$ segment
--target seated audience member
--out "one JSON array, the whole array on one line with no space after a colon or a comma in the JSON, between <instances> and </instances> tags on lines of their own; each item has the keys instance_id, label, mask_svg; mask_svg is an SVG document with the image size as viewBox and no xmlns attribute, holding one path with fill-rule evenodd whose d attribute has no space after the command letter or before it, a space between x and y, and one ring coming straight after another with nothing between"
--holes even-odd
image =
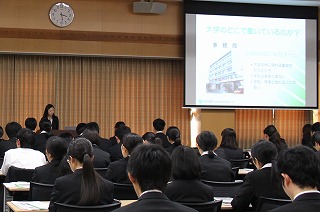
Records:
<instances>
[{"instance_id":1,"label":"seated audience member","mask_svg":"<svg viewBox=\"0 0 320 212\"><path fill-rule=\"evenodd\" d=\"M69 145L74 138L72 134L68 132L64 132L60 134L59 137L64 139L67 145L68 147Z\"/></svg>"},{"instance_id":2,"label":"seated audience member","mask_svg":"<svg viewBox=\"0 0 320 212\"><path fill-rule=\"evenodd\" d=\"M127 166L129 158L130 155L134 148L136 148L138 145L143 144L143 140L139 135L131 133L124 135L123 139L122 140L123 142L121 148L123 158L113 162L111 162L108 168L106 175L106 179L116 183L126 183L131 184L127 174Z\"/></svg>"},{"instance_id":3,"label":"seated audience member","mask_svg":"<svg viewBox=\"0 0 320 212\"><path fill-rule=\"evenodd\" d=\"M109 148L108 147L110 143L110 140L105 138L100 137L99 148L104 151L107 152L109 152ZM99 135L100 131L100 128L97 122L90 122L88 123L87 124L87 129L94 130L98 132Z\"/></svg>"},{"instance_id":4,"label":"seated audience member","mask_svg":"<svg viewBox=\"0 0 320 212\"><path fill-rule=\"evenodd\" d=\"M176 147L181 145L181 139L180 130L175 126L171 126L167 129L166 134L166 135L170 144L170 145L165 148L165 149L169 152L170 156Z\"/></svg>"},{"instance_id":5,"label":"seated audience member","mask_svg":"<svg viewBox=\"0 0 320 212\"><path fill-rule=\"evenodd\" d=\"M313 148L314 146L314 144L312 140L312 125L310 124L305 124L302 129L302 145L309 146L307 147Z\"/></svg>"},{"instance_id":6,"label":"seated audience member","mask_svg":"<svg viewBox=\"0 0 320 212\"><path fill-rule=\"evenodd\" d=\"M314 143L313 151L314 149L319 157L320 157L320 131L315 131L312 136L312 140Z\"/></svg>"},{"instance_id":7,"label":"seated audience member","mask_svg":"<svg viewBox=\"0 0 320 212\"><path fill-rule=\"evenodd\" d=\"M320 131L320 122L316 122L312 124L311 129L311 134L312 134L317 131Z\"/></svg>"},{"instance_id":8,"label":"seated audience member","mask_svg":"<svg viewBox=\"0 0 320 212\"><path fill-rule=\"evenodd\" d=\"M268 125L264 130L263 132L266 140L268 140L273 143L276 147L278 152L278 157L282 152L283 150L287 149L287 145L284 139L282 138L277 130L274 125Z\"/></svg>"},{"instance_id":9,"label":"seated audience member","mask_svg":"<svg viewBox=\"0 0 320 212\"><path fill-rule=\"evenodd\" d=\"M243 149L239 148L236 138L236 133L233 129L229 128L225 128L221 133L222 139L220 147L215 150L214 152L219 156L229 161L231 160L229 159L242 159L243 157Z\"/></svg>"},{"instance_id":10,"label":"seated audience member","mask_svg":"<svg viewBox=\"0 0 320 212\"><path fill-rule=\"evenodd\" d=\"M31 149L30 142L31 141L33 137L33 133L30 129L24 128L18 132L17 137L16 144L17 148L6 151L4 158L3 164L1 168L1 174L6 175L8 171L9 167L14 166L20 168L31 169L35 169L35 168L43 165L46 164L46 160L44 154L36 150Z\"/></svg>"},{"instance_id":11,"label":"seated audience member","mask_svg":"<svg viewBox=\"0 0 320 212\"><path fill-rule=\"evenodd\" d=\"M217 138L212 132L208 131L202 131L196 138L196 144L198 149L201 156L199 158L201 169L201 180L213 181L228 182L233 181L234 175L232 171L230 162L220 157L213 152L217 145Z\"/></svg>"},{"instance_id":12,"label":"seated audience member","mask_svg":"<svg viewBox=\"0 0 320 212\"><path fill-rule=\"evenodd\" d=\"M73 174L63 176L56 179L52 193L49 207L49 211L55 211L54 202L69 204L74 205L103 205L113 203L113 183L104 179L95 171L92 163L93 151L92 145L90 141L85 138L78 138L73 140L67 150L68 162L73 173Z\"/></svg>"},{"instance_id":13,"label":"seated audience member","mask_svg":"<svg viewBox=\"0 0 320 212\"><path fill-rule=\"evenodd\" d=\"M161 146L162 146L162 141L158 136L157 138L153 132L146 132L142 137L144 141L144 144L157 144Z\"/></svg>"},{"instance_id":14,"label":"seated audience member","mask_svg":"<svg viewBox=\"0 0 320 212\"><path fill-rule=\"evenodd\" d=\"M156 137L160 138L162 141L162 145L165 149L166 148L169 146L170 146L170 142L169 142L167 137L163 132L164 128L166 124L164 120L159 118L158 118L153 121L153 126L155 133Z\"/></svg>"},{"instance_id":15,"label":"seated audience member","mask_svg":"<svg viewBox=\"0 0 320 212\"><path fill-rule=\"evenodd\" d=\"M109 153L102 150L98 147L98 146L100 142L100 137L97 131L90 129L85 129L83 132L82 137L87 139L92 143L93 149L93 164L94 168L106 168L108 167L110 162L111 162Z\"/></svg>"},{"instance_id":16,"label":"seated audience member","mask_svg":"<svg viewBox=\"0 0 320 212\"><path fill-rule=\"evenodd\" d=\"M33 132L35 133L35 130L37 126L37 120L35 118L31 117L30 117L26 119L25 122L25 127L29 129Z\"/></svg>"},{"instance_id":17,"label":"seated audience member","mask_svg":"<svg viewBox=\"0 0 320 212\"><path fill-rule=\"evenodd\" d=\"M121 148L122 143L122 139L126 134L131 133L131 129L127 126L121 126L115 130L115 135L117 140L117 144L109 148L109 150L111 157L111 161L115 161L120 159L123 158Z\"/></svg>"},{"instance_id":18,"label":"seated audience member","mask_svg":"<svg viewBox=\"0 0 320 212\"><path fill-rule=\"evenodd\" d=\"M65 157L67 150L67 145L64 139L60 137L56 136L51 136L48 140L46 144L46 156L48 160L48 163L42 166L35 168L32 180L34 182L49 184L54 184L56 178L63 176L67 174L71 174L71 171L69 166L65 158Z\"/></svg>"},{"instance_id":19,"label":"seated audience member","mask_svg":"<svg viewBox=\"0 0 320 212\"><path fill-rule=\"evenodd\" d=\"M76 130L78 137L81 137L83 132L87 127L87 124L85 123L80 123L76 126Z\"/></svg>"},{"instance_id":20,"label":"seated audience member","mask_svg":"<svg viewBox=\"0 0 320 212\"><path fill-rule=\"evenodd\" d=\"M5 131L9 139L10 140L3 140L3 142L0 142L0 158L4 158L4 156L5 152L9 150L9 149L13 149L17 147L16 144L17 137L17 133L22 129L22 127L19 123L15 122L11 122L7 124L5 128Z\"/></svg>"},{"instance_id":21,"label":"seated audience member","mask_svg":"<svg viewBox=\"0 0 320 212\"><path fill-rule=\"evenodd\" d=\"M283 188L292 201L292 203L277 208L271 211L273 212L296 212L309 211L311 212L320 211L320 192L316 189L320 184L320 161L315 152L308 148L304 146L298 146L285 150L278 160L276 165L278 173L281 178Z\"/></svg>"},{"instance_id":22,"label":"seated audience member","mask_svg":"<svg viewBox=\"0 0 320 212\"><path fill-rule=\"evenodd\" d=\"M3 129L1 125L0 127L0 142L4 141L3 140Z\"/></svg>"},{"instance_id":23,"label":"seated audience member","mask_svg":"<svg viewBox=\"0 0 320 212\"><path fill-rule=\"evenodd\" d=\"M47 141L50 136L52 136L51 131L51 125L50 121L43 119L39 122L40 132L40 134L36 134L34 137L34 139L31 143L31 148L35 150L37 150L45 154L46 144Z\"/></svg>"},{"instance_id":24,"label":"seated audience member","mask_svg":"<svg viewBox=\"0 0 320 212\"><path fill-rule=\"evenodd\" d=\"M116 122L116 123L114 127L114 133L115 131L115 130L119 128L119 127L126 126L125 122L121 121L120 121ZM111 140L110 147L115 145L117 144L117 140L115 135L109 138L110 142Z\"/></svg>"},{"instance_id":25,"label":"seated audience member","mask_svg":"<svg viewBox=\"0 0 320 212\"><path fill-rule=\"evenodd\" d=\"M173 152L171 156L172 164L172 177L173 181L169 182L164 192L165 195L171 200L177 202L206 202L214 200L214 192L212 187L205 184L200 181L200 177L201 173L200 163L198 157L195 152L192 148L180 145Z\"/></svg>"},{"instance_id":26,"label":"seated audience member","mask_svg":"<svg viewBox=\"0 0 320 212\"><path fill-rule=\"evenodd\" d=\"M142 212L161 212L159 211L173 212L181 211L188 212L195 212L196 210L187 207L175 202L171 201L162 193L165 188L166 187L171 175L171 163L170 156L164 149L164 148L158 145L139 145L131 154L129 160L127 169L129 178L133 185L139 200L115 210L115 212L137 211Z\"/></svg>"},{"instance_id":27,"label":"seated audience member","mask_svg":"<svg viewBox=\"0 0 320 212\"><path fill-rule=\"evenodd\" d=\"M249 173L245 176L244 181L237 195L235 195L231 203L234 210L239 211L245 211L251 203L253 209L255 209L257 205L258 201L261 196L270 198L283 199L288 199L288 197L280 186L277 186L273 176L274 173L271 169L273 163L277 157L277 150L275 145L271 142L262 140L252 146L251 150L251 154L253 159L253 162L258 169Z\"/></svg>"}]
</instances>

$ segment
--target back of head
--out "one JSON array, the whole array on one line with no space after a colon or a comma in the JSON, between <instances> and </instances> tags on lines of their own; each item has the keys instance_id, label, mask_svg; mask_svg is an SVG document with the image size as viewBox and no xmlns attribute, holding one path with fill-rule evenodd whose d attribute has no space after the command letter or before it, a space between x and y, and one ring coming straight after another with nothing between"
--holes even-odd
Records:
<instances>
[{"instance_id":1,"label":"back of head","mask_svg":"<svg viewBox=\"0 0 320 212\"><path fill-rule=\"evenodd\" d=\"M138 135L133 133L129 133L124 136L122 140L123 144L123 145L127 150L129 154L130 155L134 148L136 148L138 145L143 144L143 140L141 136Z\"/></svg>"},{"instance_id":2,"label":"back of head","mask_svg":"<svg viewBox=\"0 0 320 212\"><path fill-rule=\"evenodd\" d=\"M62 159L65 155L67 151L67 145L64 139L58 136L52 136L48 138L46 145L46 149L49 154L50 152L50 154L54 160L62 160Z\"/></svg>"},{"instance_id":3,"label":"back of head","mask_svg":"<svg viewBox=\"0 0 320 212\"><path fill-rule=\"evenodd\" d=\"M316 123L312 124L311 130L314 131L320 131L320 122L314 122Z\"/></svg>"},{"instance_id":4,"label":"back of head","mask_svg":"<svg viewBox=\"0 0 320 212\"><path fill-rule=\"evenodd\" d=\"M192 148L185 146L180 146L176 147L171 156L172 164L172 175L173 179L178 180L193 180L200 179L201 172L200 163L198 157Z\"/></svg>"},{"instance_id":5,"label":"back of head","mask_svg":"<svg viewBox=\"0 0 320 212\"><path fill-rule=\"evenodd\" d=\"M116 123L114 127L114 129L116 129L120 127L121 126L126 126L125 122L121 121L120 121L116 122Z\"/></svg>"},{"instance_id":6,"label":"back of head","mask_svg":"<svg viewBox=\"0 0 320 212\"><path fill-rule=\"evenodd\" d=\"M288 175L291 179L293 183L297 185L301 188L310 187L316 187L320 185L320 160L316 153L311 149L305 146L295 146L297 147L290 148L284 151L280 156L277 162L277 171L279 174L284 173Z\"/></svg>"},{"instance_id":7,"label":"back of head","mask_svg":"<svg viewBox=\"0 0 320 212\"><path fill-rule=\"evenodd\" d=\"M11 122L7 124L5 128L6 133L9 138L17 137L17 133L22 129L22 127L19 123L15 122Z\"/></svg>"},{"instance_id":8,"label":"back of head","mask_svg":"<svg viewBox=\"0 0 320 212\"><path fill-rule=\"evenodd\" d=\"M196 137L196 141L200 149L204 151L213 151L216 147L218 142L216 137L213 132L209 131L203 131Z\"/></svg>"},{"instance_id":9,"label":"back of head","mask_svg":"<svg viewBox=\"0 0 320 212\"><path fill-rule=\"evenodd\" d=\"M312 125L310 124L305 124L302 129L302 133L305 134L309 133L309 135L312 130Z\"/></svg>"},{"instance_id":10,"label":"back of head","mask_svg":"<svg viewBox=\"0 0 320 212\"><path fill-rule=\"evenodd\" d=\"M281 140L281 139L280 135L275 126L273 125L268 125L264 130L263 132L269 137L269 141L272 142L277 148L279 152L281 148L280 144Z\"/></svg>"},{"instance_id":11,"label":"back of head","mask_svg":"<svg viewBox=\"0 0 320 212\"><path fill-rule=\"evenodd\" d=\"M52 125L51 122L46 119L42 119L39 123L40 131L43 131L50 132L51 130Z\"/></svg>"},{"instance_id":12,"label":"back of head","mask_svg":"<svg viewBox=\"0 0 320 212\"><path fill-rule=\"evenodd\" d=\"M72 141L71 142L69 146L67 151L67 155L72 157L76 159L81 163L82 163L84 158L83 158L87 153L91 158L93 155L93 148L91 143L88 139L84 138L80 137L82 138L77 138Z\"/></svg>"},{"instance_id":13,"label":"back of head","mask_svg":"<svg viewBox=\"0 0 320 212\"><path fill-rule=\"evenodd\" d=\"M119 138L118 139L122 140L123 136L129 133L131 133L131 129L127 126L121 126L115 130L115 136Z\"/></svg>"},{"instance_id":14,"label":"back of head","mask_svg":"<svg viewBox=\"0 0 320 212\"><path fill-rule=\"evenodd\" d=\"M88 129L97 131L99 134L100 129L98 123L96 122L91 122L87 123L87 124L86 128Z\"/></svg>"},{"instance_id":15,"label":"back of head","mask_svg":"<svg viewBox=\"0 0 320 212\"><path fill-rule=\"evenodd\" d=\"M19 139L20 143L20 147L23 148L31 148L31 143L33 139L33 133L30 129L26 128L22 128L17 134L17 139Z\"/></svg>"},{"instance_id":16,"label":"back of head","mask_svg":"<svg viewBox=\"0 0 320 212\"><path fill-rule=\"evenodd\" d=\"M25 127L33 131L36 129L37 124L37 120L35 118L31 117L30 117L26 119L25 122Z\"/></svg>"},{"instance_id":17,"label":"back of head","mask_svg":"<svg viewBox=\"0 0 320 212\"><path fill-rule=\"evenodd\" d=\"M262 165L264 165L268 163L272 163L277 157L277 149L275 145L271 142L265 140L261 140L253 145L251 149L251 153L252 157L257 159Z\"/></svg>"},{"instance_id":18,"label":"back of head","mask_svg":"<svg viewBox=\"0 0 320 212\"><path fill-rule=\"evenodd\" d=\"M79 136L87 127L87 124L85 123L79 123L76 127L76 131Z\"/></svg>"},{"instance_id":19,"label":"back of head","mask_svg":"<svg viewBox=\"0 0 320 212\"><path fill-rule=\"evenodd\" d=\"M221 133L222 138L221 145L219 146L223 147L227 147L233 149L239 148L238 147L238 145L236 139L236 132L231 128L228 128L224 129Z\"/></svg>"},{"instance_id":20,"label":"back of head","mask_svg":"<svg viewBox=\"0 0 320 212\"><path fill-rule=\"evenodd\" d=\"M156 129L158 131L163 131L164 128L166 124L164 120L159 118L158 118L153 121L153 125L154 129Z\"/></svg>"},{"instance_id":21,"label":"back of head","mask_svg":"<svg viewBox=\"0 0 320 212\"><path fill-rule=\"evenodd\" d=\"M320 145L320 131L315 131L313 135L312 134L312 139L313 143L316 143Z\"/></svg>"},{"instance_id":22,"label":"back of head","mask_svg":"<svg viewBox=\"0 0 320 212\"><path fill-rule=\"evenodd\" d=\"M100 139L99 133L95 130L89 129L85 129L83 132L82 138L83 137L89 140L92 144L99 145L100 143L101 137Z\"/></svg>"},{"instance_id":23,"label":"back of head","mask_svg":"<svg viewBox=\"0 0 320 212\"><path fill-rule=\"evenodd\" d=\"M162 141L159 137L155 137L157 136L152 132L146 132L142 137L145 142L146 140L149 144L153 144L162 145Z\"/></svg>"},{"instance_id":24,"label":"back of head","mask_svg":"<svg viewBox=\"0 0 320 212\"><path fill-rule=\"evenodd\" d=\"M71 133L67 132L64 132L60 134L60 135L58 136L62 138L69 143L73 140L73 135Z\"/></svg>"},{"instance_id":25,"label":"back of head","mask_svg":"<svg viewBox=\"0 0 320 212\"><path fill-rule=\"evenodd\" d=\"M166 136L170 139L168 140L174 141L174 142L177 146L181 144L180 131L176 126L170 126L166 131Z\"/></svg>"},{"instance_id":26,"label":"back of head","mask_svg":"<svg viewBox=\"0 0 320 212\"><path fill-rule=\"evenodd\" d=\"M153 189L157 189L163 191L167 184L170 178L171 174L171 165L172 167L170 156L168 152L162 147L158 145L154 145L140 145L134 149L130 156L127 168L127 170L130 174L130 175L136 179L141 188L142 192Z\"/></svg>"},{"instance_id":27,"label":"back of head","mask_svg":"<svg viewBox=\"0 0 320 212\"><path fill-rule=\"evenodd\" d=\"M3 136L4 131L3 130L2 126L0 126L0 138L4 137Z\"/></svg>"}]
</instances>

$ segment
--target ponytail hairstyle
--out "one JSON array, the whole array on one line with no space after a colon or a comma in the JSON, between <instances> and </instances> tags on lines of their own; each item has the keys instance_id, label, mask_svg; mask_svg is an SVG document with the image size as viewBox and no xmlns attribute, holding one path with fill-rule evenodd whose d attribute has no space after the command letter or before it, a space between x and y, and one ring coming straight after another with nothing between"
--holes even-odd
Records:
<instances>
[{"instance_id":1,"label":"ponytail hairstyle","mask_svg":"<svg viewBox=\"0 0 320 212\"><path fill-rule=\"evenodd\" d=\"M82 178L81 185L81 197L78 203L80 205L94 205L98 203L102 194L101 186L103 182L102 178L95 172L92 161L93 152L93 148L91 143L88 139L80 137L72 141L71 142L68 149L67 154L72 157L76 159L83 164Z\"/></svg>"},{"instance_id":2,"label":"ponytail hairstyle","mask_svg":"<svg viewBox=\"0 0 320 212\"><path fill-rule=\"evenodd\" d=\"M208 157L212 158L216 156L215 155L213 152L213 151L216 147L218 142L216 137L213 132L209 131L203 131L196 137L196 141L199 147L202 151L208 151Z\"/></svg>"},{"instance_id":3,"label":"ponytail hairstyle","mask_svg":"<svg viewBox=\"0 0 320 212\"><path fill-rule=\"evenodd\" d=\"M281 139L280 135L275 126L273 125L269 125L263 130L264 134L268 135L269 139L269 141L273 143L277 148L278 151L282 150L281 149L280 145Z\"/></svg>"},{"instance_id":4,"label":"ponytail hairstyle","mask_svg":"<svg viewBox=\"0 0 320 212\"><path fill-rule=\"evenodd\" d=\"M222 139L220 147L226 147L232 149L236 149L238 148L238 144L236 140L236 132L231 128L225 128L221 133Z\"/></svg>"},{"instance_id":5,"label":"ponytail hairstyle","mask_svg":"<svg viewBox=\"0 0 320 212\"><path fill-rule=\"evenodd\" d=\"M166 134L166 135L169 139L170 140L174 141L173 145L177 146L181 145L180 130L175 126L171 126L167 129Z\"/></svg>"}]
</instances>

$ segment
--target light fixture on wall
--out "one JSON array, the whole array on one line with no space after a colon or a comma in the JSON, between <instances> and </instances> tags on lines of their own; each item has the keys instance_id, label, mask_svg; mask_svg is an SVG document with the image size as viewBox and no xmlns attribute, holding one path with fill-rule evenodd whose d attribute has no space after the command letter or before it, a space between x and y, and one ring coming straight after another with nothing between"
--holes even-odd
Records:
<instances>
[{"instance_id":1,"label":"light fixture on wall","mask_svg":"<svg viewBox=\"0 0 320 212\"><path fill-rule=\"evenodd\" d=\"M166 12L167 4L156 2L152 1L154 0L147 1L141 0L142 1L133 2L133 13L137 13L152 14L162 14Z\"/></svg>"}]
</instances>

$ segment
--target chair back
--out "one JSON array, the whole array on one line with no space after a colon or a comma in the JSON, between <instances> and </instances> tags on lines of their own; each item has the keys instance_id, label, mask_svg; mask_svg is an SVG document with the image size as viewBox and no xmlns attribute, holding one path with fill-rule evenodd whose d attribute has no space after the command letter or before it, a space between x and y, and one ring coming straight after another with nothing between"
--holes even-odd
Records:
<instances>
[{"instance_id":1,"label":"chair back","mask_svg":"<svg viewBox=\"0 0 320 212\"><path fill-rule=\"evenodd\" d=\"M246 159L230 159L230 163L232 164L232 167L239 167L240 169L244 168L248 168L247 167L249 163L250 158L249 160L249 158L244 158Z\"/></svg>"},{"instance_id":2,"label":"chair back","mask_svg":"<svg viewBox=\"0 0 320 212\"><path fill-rule=\"evenodd\" d=\"M238 180L231 182L224 182L208 181L202 180L200 181L212 187L214 191L214 195L217 197L231 197L233 198L238 192L243 182L242 180Z\"/></svg>"},{"instance_id":3,"label":"chair back","mask_svg":"<svg viewBox=\"0 0 320 212\"><path fill-rule=\"evenodd\" d=\"M234 181L237 179L239 171L239 167L232 167L232 171L234 176L234 180L233 178Z\"/></svg>"},{"instance_id":4,"label":"chair back","mask_svg":"<svg viewBox=\"0 0 320 212\"><path fill-rule=\"evenodd\" d=\"M202 203L180 203L186 206L194 209L198 211L199 212L220 212L221 210L222 200L213 200L215 201L211 201Z\"/></svg>"},{"instance_id":5,"label":"chair back","mask_svg":"<svg viewBox=\"0 0 320 212\"><path fill-rule=\"evenodd\" d=\"M286 199L277 199L262 197L260 197L256 208L256 212L266 212L268 211L284 205L287 204L291 203L293 201Z\"/></svg>"},{"instance_id":6,"label":"chair back","mask_svg":"<svg viewBox=\"0 0 320 212\"><path fill-rule=\"evenodd\" d=\"M54 207L56 212L107 212L112 211L118 208L120 208L121 204L120 202L115 200L115 202L111 204L106 205L90 206L82 206L72 205L54 202Z\"/></svg>"},{"instance_id":7,"label":"chair back","mask_svg":"<svg viewBox=\"0 0 320 212\"><path fill-rule=\"evenodd\" d=\"M137 195L132 184L126 184L118 183L114 183L114 190L113 197L118 200L134 200L138 199Z\"/></svg>"},{"instance_id":8,"label":"chair back","mask_svg":"<svg viewBox=\"0 0 320 212\"><path fill-rule=\"evenodd\" d=\"M34 169L29 169L19 168L14 166L10 166L12 167L9 167L5 180L5 183L13 182L22 181L30 182L32 180Z\"/></svg>"},{"instance_id":9,"label":"chair back","mask_svg":"<svg viewBox=\"0 0 320 212\"><path fill-rule=\"evenodd\" d=\"M107 167L105 168L94 168L94 169L102 178L106 178L106 174L108 169Z\"/></svg>"},{"instance_id":10,"label":"chair back","mask_svg":"<svg viewBox=\"0 0 320 212\"><path fill-rule=\"evenodd\" d=\"M32 182L31 180L30 184L29 199L32 201L49 201L51 197L51 195L53 188L53 184L47 184Z\"/></svg>"}]
</instances>

